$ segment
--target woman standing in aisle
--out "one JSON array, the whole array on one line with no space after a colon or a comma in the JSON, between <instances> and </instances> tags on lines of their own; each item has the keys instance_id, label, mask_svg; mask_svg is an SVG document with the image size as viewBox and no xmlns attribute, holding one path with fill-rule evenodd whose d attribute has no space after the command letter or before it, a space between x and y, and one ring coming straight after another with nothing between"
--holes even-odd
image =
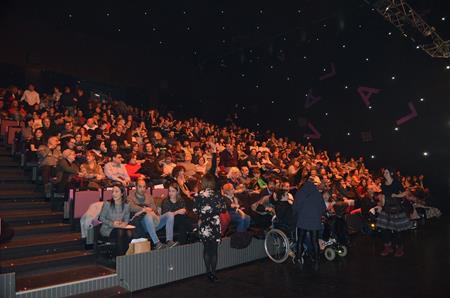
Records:
<instances>
[{"instance_id":1,"label":"woman standing in aisle","mask_svg":"<svg viewBox=\"0 0 450 298\"><path fill-rule=\"evenodd\" d=\"M207 276L210 281L213 282L217 281L218 279L215 273L218 260L218 246L221 240L221 235L220 214L226 211L226 208L220 193L216 191L215 177L211 174L207 174L202 177L199 195L195 197L195 199L193 211L199 216L199 236L204 247L203 256L207 272Z\"/></svg>"}]
</instances>

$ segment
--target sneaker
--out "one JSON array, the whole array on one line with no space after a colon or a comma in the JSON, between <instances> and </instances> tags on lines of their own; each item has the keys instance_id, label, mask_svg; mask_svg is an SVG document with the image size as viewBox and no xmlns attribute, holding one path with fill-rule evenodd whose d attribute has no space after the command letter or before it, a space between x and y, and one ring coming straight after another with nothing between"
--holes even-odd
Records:
<instances>
[{"instance_id":1,"label":"sneaker","mask_svg":"<svg viewBox=\"0 0 450 298\"><path fill-rule=\"evenodd\" d=\"M167 247L170 248L177 246L179 243L177 242L175 242L171 240L169 241L167 241L166 244Z\"/></svg>"},{"instance_id":2,"label":"sneaker","mask_svg":"<svg viewBox=\"0 0 450 298\"><path fill-rule=\"evenodd\" d=\"M214 283L215 281L212 273L207 273L207 277L210 282Z\"/></svg>"},{"instance_id":3,"label":"sneaker","mask_svg":"<svg viewBox=\"0 0 450 298\"><path fill-rule=\"evenodd\" d=\"M166 245L160 242L158 242L155 246L155 250L160 250L166 248Z\"/></svg>"},{"instance_id":4,"label":"sneaker","mask_svg":"<svg viewBox=\"0 0 450 298\"><path fill-rule=\"evenodd\" d=\"M211 273L213 281L215 282L219 281L218 277L214 274L216 273Z\"/></svg>"}]
</instances>

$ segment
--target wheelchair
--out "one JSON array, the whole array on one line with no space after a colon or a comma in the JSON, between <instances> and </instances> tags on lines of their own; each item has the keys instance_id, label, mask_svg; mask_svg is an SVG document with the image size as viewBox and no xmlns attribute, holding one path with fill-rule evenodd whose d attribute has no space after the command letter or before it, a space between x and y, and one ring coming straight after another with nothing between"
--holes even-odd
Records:
<instances>
[{"instance_id":1,"label":"wheelchair","mask_svg":"<svg viewBox=\"0 0 450 298\"><path fill-rule=\"evenodd\" d=\"M264 244L265 251L267 255L273 262L278 263L283 263L290 257L295 264L296 258L296 246L298 239L297 230L295 227L291 227L285 224L279 223L275 215L272 220L272 227L266 234Z\"/></svg>"},{"instance_id":2,"label":"wheelchair","mask_svg":"<svg viewBox=\"0 0 450 298\"><path fill-rule=\"evenodd\" d=\"M274 262L279 264L284 262L290 257L294 265L298 259L297 254L297 248L298 236L297 229L277 222L276 217L272 219L273 224L271 229L266 234L264 245L266 255ZM319 239L319 244L320 250L323 254L326 260L331 261L335 260L336 256L343 257L347 256L348 252L347 246L338 242L334 231L330 231L328 240ZM303 243L304 246L302 258L303 260L308 253L308 247ZM327 219L323 224L327 225ZM329 219L329 215L325 218Z\"/></svg>"}]
</instances>

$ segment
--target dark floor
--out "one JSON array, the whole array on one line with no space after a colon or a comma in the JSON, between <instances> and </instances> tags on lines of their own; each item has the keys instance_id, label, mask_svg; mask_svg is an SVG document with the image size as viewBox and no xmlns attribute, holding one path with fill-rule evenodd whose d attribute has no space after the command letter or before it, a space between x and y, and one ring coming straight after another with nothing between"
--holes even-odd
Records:
<instances>
[{"instance_id":1,"label":"dark floor","mask_svg":"<svg viewBox=\"0 0 450 298\"><path fill-rule=\"evenodd\" d=\"M360 236L354 239L349 255L344 259L333 262L322 261L320 271L314 274L308 269L302 272L289 261L283 264L277 264L264 260L218 272L219 282L214 284L209 283L204 276L193 278L140 292L134 293L133 297L212 297L216 298L223 297L231 298L246 297L360 297L450 297L450 220L446 218L432 221L414 231L408 231L406 235L406 255L402 258L387 257L383 258L377 255L381 248L381 242L379 238L364 237Z\"/></svg>"}]
</instances>

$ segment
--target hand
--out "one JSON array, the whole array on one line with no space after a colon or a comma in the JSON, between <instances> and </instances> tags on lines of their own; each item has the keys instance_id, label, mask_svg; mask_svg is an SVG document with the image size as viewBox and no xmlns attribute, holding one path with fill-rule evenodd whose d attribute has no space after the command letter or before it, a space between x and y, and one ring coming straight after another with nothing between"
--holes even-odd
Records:
<instances>
[{"instance_id":1,"label":"hand","mask_svg":"<svg viewBox=\"0 0 450 298\"><path fill-rule=\"evenodd\" d=\"M144 209L143 207L143 211L147 213L148 214L154 213L154 210L153 209L149 207L145 207Z\"/></svg>"},{"instance_id":2,"label":"hand","mask_svg":"<svg viewBox=\"0 0 450 298\"><path fill-rule=\"evenodd\" d=\"M185 208L181 208L183 209L180 209L175 212L176 214L175 215L179 214L177 215L183 215L187 213L187 210Z\"/></svg>"},{"instance_id":3,"label":"hand","mask_svg":"<svg viewBox=\"0 0 450 298\"><path fill-rule=\"evenodd\" d=\"M272 213L274 212L274 209L271 207L267 207L266 206L265 211Z\"/></svg>"}]
</instances>

